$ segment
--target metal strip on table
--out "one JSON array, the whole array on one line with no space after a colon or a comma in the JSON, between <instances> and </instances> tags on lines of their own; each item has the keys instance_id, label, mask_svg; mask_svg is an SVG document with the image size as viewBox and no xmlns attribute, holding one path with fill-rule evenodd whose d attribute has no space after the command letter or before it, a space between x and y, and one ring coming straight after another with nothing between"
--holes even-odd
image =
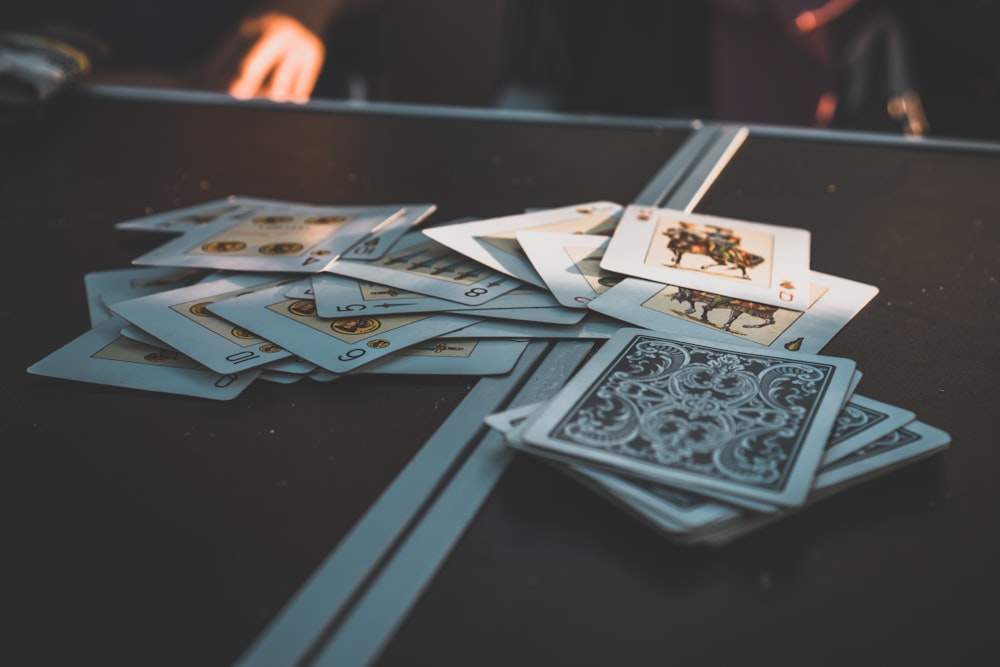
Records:
<instances>
[{"instance_id":1,"label":"metal strip on table","mask_svg":"<svg viewBox=\"0 0 1000 667\"><path fill-rule=\"evenodd\" d=\"M569 377L593 346L589 341L565 341L554 344L533 342L508 376L483 378L323 563L236 664L240 667L280 665L362 665L374 659L408 612L500 478L512 456L496 433L486 432L482 418L507 406L509 397L517 393L510 406L536 401L556 391ZM636 203L662 202L717 143L718 127L697 125L696 130L635 198Z\"/></svg>"}]
</instances>

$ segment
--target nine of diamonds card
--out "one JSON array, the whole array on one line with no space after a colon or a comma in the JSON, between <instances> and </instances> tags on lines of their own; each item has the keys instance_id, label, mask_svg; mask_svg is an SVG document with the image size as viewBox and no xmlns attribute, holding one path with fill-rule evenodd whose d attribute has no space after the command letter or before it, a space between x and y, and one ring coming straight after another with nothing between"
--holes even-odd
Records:
<instances>
[{"instance_id":1,"label":"nine of diamonds card","mask_svg":"<svg viewBox=\"0 0 1000 667\"><path fill-rule=\"evenodd\" d=\"M380 316L358 315L339 318L322 318L317 315L314 301L289 299L284 296L284 286L278 286L207 304L208 310L263 337L302 358L332 372L344 373L377 359L418 343L467 326L478 320L457 315L415 314Z\"/></svg>"}]
</instances>

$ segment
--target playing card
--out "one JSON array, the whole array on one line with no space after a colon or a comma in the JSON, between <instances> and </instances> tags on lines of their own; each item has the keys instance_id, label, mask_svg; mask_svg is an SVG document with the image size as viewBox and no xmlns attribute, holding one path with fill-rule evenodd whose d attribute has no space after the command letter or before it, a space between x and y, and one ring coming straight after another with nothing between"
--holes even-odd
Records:
<instances>
[{"instance_id":1,"label":"playing card","mask_svg":"<svg viewBox=\"0 0 1000 667\"><path fill-rule=\"evenodd\" d=\"M458 224L443 225L423 230L424 234L457 252L497 271L540 287L545 287L545 283L524 254L516 238L517 231L524 230L587 234L610 234L614 229L622 210L621 204L605 201L595 201L575 205Z\"/></svg>"},{"instance_id":2,"label":"playing card","mask_svg":"<svg viewBox=\"0 0 1000 667\"><path fill-rule=\"evenodd\" d=\"M351 313L373 312L388 313L459 311L476 308L523 308L554 307L560 305L552 295L533 287L521 287L496 297L483 304L461 304L449 299L429 296L399 288L324 272L311 277L311 291L299 290L295 293L285 293L290 298L315 298L318 314L322 317L336 317Z\"/></svg>"},{"instance_id":3,"label":"playing card","mask_svg":"<svg viewBox=\"0 0 1000 667\"><path fill-rule=\"evenodd\" d=\"M512 308L472 308L447 312L489 319L512 320L534 324L558 326L567 326L577 324L583 320L586 313L579 309L571 309L560 306L552 307Z\"/></svg>"},{"instance_id":4,"label":"playing card","mask_svg":"<svg viewBox=\"0 0 1000 667\"><path fill-rule=\"evenodd\" d=\"M607 270L664 284L684 287L795 310L805 310L809 302L810 232L804 229L772 225L729 218L688 213L676 210L632 205L627 207L606 250L601 266Z\"/></svg>"},{"instance_id":5,"label":"playing card","mask_svg":"<svg viewBox=\"0 0 1000 667\"><path fill-rule=\"evenodd\" d=\"M538 449L657 482L736 502L741 500L791 508L803 504L852 378L855 363L846 359L776 352L761 352L747 347L717 344L636 329L624 329L611 338L554 398L524 432L524 440Z\"/></svg>"},{"instance_id":6,"label":"playing card","mask_svg":"<svg viewBox=\"0 0 1000 667\"><path fill-rule=\"evenodd\" d=\"M287 275L277 278L273 274L236 273L223 280L202 283L116 303L110 307L114 312L164 343L217 372L226 373L262 365L291 356L290 352L246 329L214 314L207 307L214 302L244 294L284 286L301 278Z\"/></svg>"},{"instance_id":7,"label":"playing card","mask_svg":"<svg viewBox=\"0 0 1000 667\"><path fill-rule=\"evenodd\" d=\"M471 305L483 304L496 297L521 287L523 283L455 252L417 232L404 236L382 259L366 262L340 260L332 263L325 268L325 272L397 288L403 290Z\"/></svg>"},{"instance_id":8,"label":"playing card","mask_svg":"<svg viewBox=\"0 0 1000 667\"><path fill-rule=\"evenodd\" d=\"M825 467L866 446L876 440L897 430L915 419L915 414L911 411L855 394L851 398L838 417L832 433L825 450L821 465Z\"/></svg>"},{"instance_id":9,"label":"playing card","mask_svg":"<svg viewBox=\"0 0 1000 667\"><path fill-rule=\"evenodd\" d=\"M130 268L93 272L84 275L84 282L91 327L113 317L107 305L121 299L131 298L166 290L198 281L205 272L194 269L181 269L170 267L134 267Z\"/></svg>"},{"instance_id":10,"label":"playing card","mask_svg":"<svg viewBox=\"0 0 1000 667\"><path fill-rule=\"evenodd\" d=\"M849 482L856 483L864 480L873 474L886 472L901 465L934 453L950 444L950 434L920 421L914 420L846 456L823 467L814 484L816 491L823 491Z\"/></svg>"},{"instance_id":11,"label":"playing card","mask_svg":"<svg viewBox=\"0 0 1000 667\"><path fill-rule=\"evenodd\" d=\"M329 371L344 373L409 346L467 326L477 320L454 315L432 315L418 314L379 316L350 316L342 318L322 318L316 315L315 301L288 299L284 296L284 286L267 289L215 302L207 306L210 311L229 321L239 325L290 351L301 358Z\"/></svg>"},{"instance_id":12,"label":"playing card","mask_svg":"<svg viewBox=\"0 0 1000 667\"><path fill-rule=\"evenodd\" d=\"M404 214L388 218L371 230L340 256L343 260L351 260L370 261L383 257L406 233L425 220L437 207L430 205L422 205L420 215L405 215L406 209L402 209Z\"/></svg>"},{"instance_id":13,"label":"playing card","mask_svg":"<svg viewBox=\"0 0 1000 667\"><path fill-rule=\"evenodd\" d=\"M743 515L739 510L692 493L637 479L628 479L591 466L548 459L556 468L587 484L610 499L618 501L627 508L633 504L648 505L646 511L655 512L662 528L668 526L671 533L685 533L739 518ZM507 443L516 449L532 452L523 442L523 433L530 419L544 407L545 402L526 405L486 416L484 420L488 425L504 434Z\"/></svg>"},{"instance_id":14,"label":"playing card","mask_svg":"<svg viewBox=\"0 0 1000 667\"><path fill-rule=\"evenodd\" d=\"M641 327L722 342L748 342L764 346L808 353L819 353L845 325L879 293L877 287L813 271L810 275L810 299L807 310L801 311L708 292L632 278L625 278L589 303L590 309Z\"/></svg>"},{"instance_id":15,"label":"playing card","mask_svg":"<svg viewBox=\"0 0 1000 667\"><path fill-rule=\"evenodd\" d=\"M483 320L464 329L462 333L446 334L442 338L458 337L469 338L514 338L537 339L608 339L624 326L621 322L608 319L600 314L586 312L584 318L573 324L552 324L529 321L523 321L492 319Z\"/></svg>"},{"instance_id":16,"label":"playing card","mask_svg":"<svg viewBox=\"0 0 1000 667\"><path fill-rule=\"evenodd\" d=\"M494 375L506 373L514 367L527 345L528 341L454 339L434 339L405 348L386 358L361 367L357 373L439 375Z\"/></svg>"},{"instance_id":17,"label":"playing card","mask_svg":"<svg viewBox=\"0 0 1000 667\"><path fill-rule=\"evenodd\" d=\"M133 260L135 265L180 266L266 272L317 272L364 238L385 221L400 216L407 218L407 224L427 216L433 205L414 205L406 207L324 207L300 205L290 205L225 215L188 232Z\"/></svg>"},{"instance_id":18,"label":"playing card","mask_svg":"<svg viewBox=\"0 0 1000 667\"><path fill-rule=\"evenodd\" d=\"M285 203L272 200L234 195L223 199L218 199L191 206L146 215L115 223L114 228L121 230L130 230L172 233L185 233L225 215L254 211L269 205Z\"/></svg>"},{"instance_id":19,"label":"playing card","mask_svg":"<svg viewBox=\"0 0 1000 667\"><path fill-rule=\"evenodd\" d=\"M547 287L563 306L575 308L585 308L594 298L603 293L623 279L622 275L609 272L599 267L609 240L607 236L530 231L519 231L516 236L520 246Z\"/></svg>"},{"instance_id":20,"label":"playing card","mask_svg":"<svg viewBox=\"0 0 1000 667\"><path fill-rule=\"evenodd\" d=\"M217 373L174 351L150 346L122 337L119 332L123 322L118 318L111 318L26 369L34 374L106 385L224 400L232 399L243 391L259 374L259 370L253 369L239 373Z\"/></svg>"}]
</instances>

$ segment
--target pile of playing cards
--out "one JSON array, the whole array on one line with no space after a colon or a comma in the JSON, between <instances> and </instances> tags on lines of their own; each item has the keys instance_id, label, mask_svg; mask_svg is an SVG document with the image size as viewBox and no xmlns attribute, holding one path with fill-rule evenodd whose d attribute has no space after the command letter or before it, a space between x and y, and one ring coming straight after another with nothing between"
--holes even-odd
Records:
<instances>
[{"instance_id":1,"label":"pile of playing cards","mask_svg":"<svg viewBox=\"0 0 1000 667\"><path fill-rule=\"evenodd\" d=\"M542 457L597 490L681 544L721 545L842 489L938 451L950 442L946 433L914 419L914 414L852 393L860 377L850 359L753 349L627 327L611 338L552 400L487 416L487 423L504 434L510 446Z\"/></svg>"},{"instance_id":2,"label":"pile of playing cards","mask_svg":"<svg viewBox=\"0 0 1000 667\"><path fill-rule=\"evenodd\" d=\"M501 375L512 368L531 339L602 338L602 347L550 402L491 415L486 422L504 432L512 446L538 454L618 501L681 542L719 544L840 488L947 446L948 435L915 420L913 413L853 394L861 375L851 361L817 354L878 293L875 287L812 271L808 230L604 201L421 227L435 205L321 206L239 197L232 198L121 222L119 229L171 232L176 236L133 261L134 267L85 275L93 329L27 369L34 373L112 385L222 399L235 397L256 378L288 383L306 377L323 382L359 373Z\"/></svg>"}]
</instances>

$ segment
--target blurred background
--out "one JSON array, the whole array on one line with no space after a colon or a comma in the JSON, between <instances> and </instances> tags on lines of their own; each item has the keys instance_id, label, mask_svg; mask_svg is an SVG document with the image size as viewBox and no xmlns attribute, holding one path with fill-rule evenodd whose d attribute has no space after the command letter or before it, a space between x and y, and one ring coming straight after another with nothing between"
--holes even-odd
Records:
<instances>
[{"instance_id":1,"label":"blurred background","mask_svg":"<svg viewBox=\"0 0 1000 667\"><path fill-rule=\"evenodd\" d=\"M35 105L56 99L60 90L82 82L220 91L242 98L263 97L298 103L310 99L341 99L732 121L808 127L831 127L951 138L1000 139L1000 40L1000 0L681 0L600 2L592 0L84 0L62 2L7 0L0 5L0 106Z\"/></svg>"}]
</instances>

